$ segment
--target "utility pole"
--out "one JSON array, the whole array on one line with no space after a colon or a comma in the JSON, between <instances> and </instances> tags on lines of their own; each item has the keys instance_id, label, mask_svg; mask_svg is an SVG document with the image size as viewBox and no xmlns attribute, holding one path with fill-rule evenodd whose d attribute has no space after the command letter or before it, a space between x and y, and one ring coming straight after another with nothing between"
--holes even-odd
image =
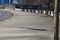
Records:
<instances>
[{"instance_id":1,"label":"utility pole","mask_svg":"<svg viewBox=\"0 0 60 40\"><path fill-rule=\"evenodd\" d=\"M54 40L59 40L59 0L55 0L55 4L54 11Z\"/></svg>"}]
</instances>

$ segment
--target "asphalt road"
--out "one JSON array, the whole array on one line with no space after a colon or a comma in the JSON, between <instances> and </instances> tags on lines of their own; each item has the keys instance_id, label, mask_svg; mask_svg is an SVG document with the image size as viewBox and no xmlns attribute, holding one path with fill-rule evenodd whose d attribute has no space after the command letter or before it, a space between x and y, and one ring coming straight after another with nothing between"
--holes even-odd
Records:
<instances>
[{"instance_id":1,"label":"asphalt road","mask_svg":"<svg viewBox=\"0 0 60 40\"><path fill-rule=\"evenodd\" d=\"M8 18L12 16L12 14L11 13L6 11L1 11L0 9L0 21Z\"/></svg>"}]
</instances>

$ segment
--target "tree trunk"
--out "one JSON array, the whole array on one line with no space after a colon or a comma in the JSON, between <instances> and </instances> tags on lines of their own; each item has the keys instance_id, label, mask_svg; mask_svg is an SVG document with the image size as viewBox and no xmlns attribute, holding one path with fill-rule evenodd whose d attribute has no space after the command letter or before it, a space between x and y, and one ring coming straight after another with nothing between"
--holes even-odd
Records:
<instances>
[{"instance_id":1,"label":"tree trunk","mask_svg":"<svg viewBox=\"0 0 60 40\"><path fill-rule=\"evenodd\" d=\"M55 4L54 11L54 40L59 40L59 0L55 0Z\"/></svg>"}]
</instances>

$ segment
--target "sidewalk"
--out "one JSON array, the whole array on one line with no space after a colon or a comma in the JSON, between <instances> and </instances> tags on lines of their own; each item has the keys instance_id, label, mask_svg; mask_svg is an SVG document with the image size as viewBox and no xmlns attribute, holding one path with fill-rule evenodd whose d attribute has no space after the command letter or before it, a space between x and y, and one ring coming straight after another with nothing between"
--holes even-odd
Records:
<instances>
[{"instance_id":1,"label":"sidewalk","mask_svg":"<svg viewBox=\"0 0 60 40\"><path fill-rule=\"evenodd\" d=\"M25 40L23 39L30 40L53 40L53 19L52 18L47 16L47 15L40 14L32 13L28 12L30 13L26 12L23 12L9 9L5 9L2 11L8 11L12 13L13 14L15 15L10 18L0 22L0 36L2 37L0 37L2 40L6 39L4 40L8 40L8 38L12 38L12 40L16 40L15 39L17 40L21 39L19 40ZM40 30L37 30L38 29ZM16 39L16 38L17 38L18 39Z\"/></svg>"},{"instance_id":2,"label":"sidewalk","mask_svg":"<svg viewBox=\"0 0 60 40\"><path fill-rule=\"evenodd\" d=\"M53 34L50 32L45 31L41 31L31 30L23 28L10 28L6 27L8 28L0 28L0 40L53 40Z\"/></svg>"}]
</instances>

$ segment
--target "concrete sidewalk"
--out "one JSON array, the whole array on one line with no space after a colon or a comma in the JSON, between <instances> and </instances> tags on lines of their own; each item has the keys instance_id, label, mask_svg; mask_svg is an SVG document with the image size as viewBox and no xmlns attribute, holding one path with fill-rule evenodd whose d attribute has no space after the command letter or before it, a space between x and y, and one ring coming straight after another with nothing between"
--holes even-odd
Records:
<instances>
[{"instance_id":1,"label":"concrete sidewalk","mask_svg":"<svg viewBox=\"0 0 60 40\"><path fill-rule=\"evenodd\" d=\"M18 27L23 27L24 28L25 27L32 28L30 27L34 28L41 29L39 28L50 30L48 29L52 28L53 24L53 19L51 17L47 17L47 15L39 14L32 13L24 12L19 11L21 12L18 11L10 10L7 10L13 12L14 16L11 18L1 22L1 25L5 24L3 25L6 26L11 27L9 26ZM6 24L6 22L7 22L7 23Z\"/></svg>"},{"instance_id":2,"label":"concrete sidewalk","mask_svg":"<svg viewBox=\"0 0 60 40\"><path fill-rule=\"evenodd\" d=\"M5 10L1 9L3 11L8 11L12 13L13 14L15 15L10 18L0 22L0 39L3 40L9 40L7 39L12 40L53 40L53 19L52 18L47 16L48 15L39 14L27 12L23 12L9 9L3 9ZM37 30L38 29L40 30Z\"/></svg>"},{"instance_id":3,"label":"concrete sidewalk","mask_svg":"<svg viewBox=\"0 0 60 40\"><path fill-rule=\"evenodd\" d=\"M41 31L31 30L23 28L0 28L0 40L53 40L53 34L50 32L45 31Z\"/></svg>"}]
</instances>

